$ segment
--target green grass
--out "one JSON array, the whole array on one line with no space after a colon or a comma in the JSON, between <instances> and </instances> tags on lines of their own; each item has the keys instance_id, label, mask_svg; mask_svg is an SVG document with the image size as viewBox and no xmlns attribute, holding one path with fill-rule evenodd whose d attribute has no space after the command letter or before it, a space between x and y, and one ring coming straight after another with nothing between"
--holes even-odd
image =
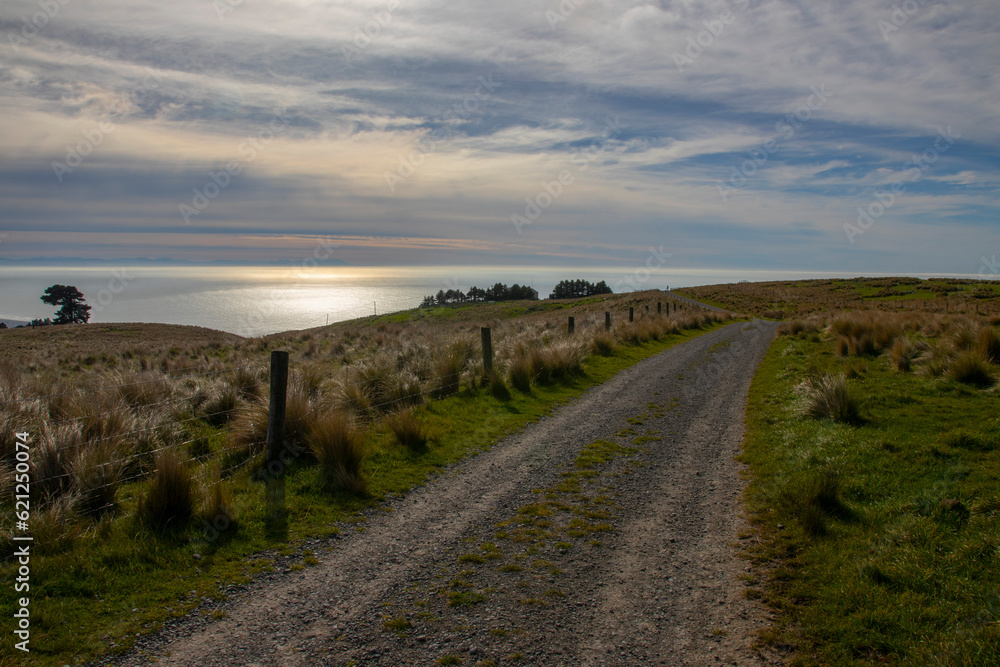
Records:
<instances>
[{"instance_id":1,"label":"green grass","mask_svg":"<svg viewBox=\"0 0 1000 667\"><path fill-rule=\"evenodd\" d=\"M855 425L805 417L796 385L812 374L843 374L851 362L834 356L832 341L787 336L778 338L760 367L749 396L744 460L750 467L751 481L745 498L763 542L748 551L765 580L762 588L747 588L748 598L762 598L776 611L776 626L764 634L764 641L794 646L794 664L1000 665L1000 418L1000 394L951 380L894 372L886 354L871 360L865 373L847 381L851 390L863 398L862 420Z\"/></svg>"},{"instance_id":2,"label":"green grass","mask_svg":"<svg viewBox=\"0 0 1000 667\"><path fill-rule=\"evenodd\" d=\"M690 330L638 345L619 345L611 356L591 356L585 361L584 372L556 384L534 387L531 396L516 391L509 401L496 400L487 389L466 390L414 410L431 437L427 452L416 452L397 446L389 429L369 429L362 472L368 483L366 497L331 492L319 466L294 462L279 483L272 483L266 493L264 483L252 481L247 468L225 480L239 527L206 542L203 536L215 533L200 516L182 529L163 535L132 519L104 519L68 550L31 559L31 654L17 656L24 664L57 666L82 662L104 655L122 653L131 647L137 633L155 632L165 621L197 609L203 598L224 599L227 585L245 582L274 563L254 556L270 549L295 554L305 540L329 536L339 532L335 524L353 519L359 510L409 490L445 466L485 448L641 360L722 325L717 324L702 329ZM610 454L607 444L596 444L584 453L587 460L598 463ZM15 578L16 564L9 561L0 566L0 577L9 582ZM10 619L14 611L14 596L3 596L0 612ZM14 654L10 642L0 647L0 662ZM123 515L135 510L135 500L121 503ZM123 487L118 497L129 497L131 487Z\"/></svg>"}]
</instances>

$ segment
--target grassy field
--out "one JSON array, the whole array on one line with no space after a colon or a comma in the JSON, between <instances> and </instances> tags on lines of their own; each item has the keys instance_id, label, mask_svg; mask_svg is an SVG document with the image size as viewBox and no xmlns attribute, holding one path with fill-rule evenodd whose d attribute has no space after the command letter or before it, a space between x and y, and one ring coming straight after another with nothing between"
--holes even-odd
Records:
<instances>
[{"instance_id":1,"label":"grassy field","mask_svg":"<svg viewBox=\"0 0 1000 667\"><path fill-rule=\"evenodd\" d=\"M782 319L833 310L899 310L977 314L1000 314L1000 281L988 281L953 279L898 278L867 278L747 283L702 286L674 290L679 294L719 307L760 317Z\"/></svg>"},{"instance_id":2,"label":"grassy field","mask_svg":"<svg viewBox=\"0 0 1000 667\"><path fill-rule=\"evenodd\" d=\"M784 324L750 389L744 457L751 481L745 498L756 533L743 536L756 573L747 579L747 595L764 599L778 619L760 641L790 650L792 665L1000 665L1000 397L995 383L1000 375L1000 337L988 319L941 314L856 312L823 314Z\"/></svg>"},{"instance_id":3,"label":"grassy field","mask_svg":"<svg viewBox=\"0 0 1000 667\"><path fill-rule=\"evenodd\" d=\"M0 454L5 468L0 489L4 553L13 554L14 431L32 432L31 587L31 665L79 664L100 655L128 650L137 634L155 631L164 621L224 599L228 588L269 569L300 569L318 563L309 540L364 528L360 510L413 487L444 467L483 448L639 360L718 325L719 316L687 310L669 318L655 316L659 292L569 302L504 304L421 310L250 340L201 329L134 325L108 325L9 331L0 334L20 351L0 369ZM280 475L270 475L261 458L266 428L267 358L271 349L291 350L287 444L292 455ZM478 347L479 325L493 326L495 375L484 376ZM0 566L0 577L13 582L18 564L9 559ZM16 601L5 595L0 612L11 619ZM5 641L0 658L25 657ZM604 331L604 310L614 312L615 328ZM577 318L576 335L566 333L566 316ZM627 307L637 307L636 322L627 323Z\"/></svg>"}]
</instances>

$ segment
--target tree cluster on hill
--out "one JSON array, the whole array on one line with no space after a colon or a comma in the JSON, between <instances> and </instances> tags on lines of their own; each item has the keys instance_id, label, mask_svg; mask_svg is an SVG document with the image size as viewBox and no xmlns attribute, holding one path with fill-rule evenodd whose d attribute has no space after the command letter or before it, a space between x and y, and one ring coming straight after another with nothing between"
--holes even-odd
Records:
<instances>
[{"instance_id":1,"label":"tree cluster on hill","mask_svg":"<svg viewBox=\"0 0 1000 667\"><path fill-rule=\"evenodd\" d=\"M522 286L515 283L509 287L502 283L497 283L492 287L483 289L473 286L466 293L456 289L440 290L435 296L427 295L420 306L425 307L455 303L520 300L535 300L539 299L538 292L529 286Z\"/></svg>"},{"instance_id":2,"label":"tree cluster on hill","mask_svg":"<svg viewBox=\"0 0 1000 667\"><path fill-rule=\"evenodd\" d=\"M586 297L596 295L613 294L612 290L603 280L595 284L589 282L584 280L565 280L558 283L553 290L549 297L551 299L561 299Z\"/></svg>"}]
</instances>

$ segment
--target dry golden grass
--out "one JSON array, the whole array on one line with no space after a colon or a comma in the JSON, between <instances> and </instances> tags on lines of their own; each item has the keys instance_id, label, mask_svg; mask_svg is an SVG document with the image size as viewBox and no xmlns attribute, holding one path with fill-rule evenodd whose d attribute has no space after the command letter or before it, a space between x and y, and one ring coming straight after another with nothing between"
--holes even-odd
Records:
<instances>
[{"instance_id":1,"label":"dry golden grass","mask_svg":"<svg viewBox=\"0 0 1000 667\"><path fill-rule=\"evenodd\" d=\"M318 461L323 474L324 482L331 491L345 491L351 493L363 493L366 488L366 482L361 470L365 456L363 435L343 413L326 413L312 421L306 440L311 451Z\"/></svg>"},{"instance_id":2,"label":"dry golden grass","mask_svg":"<svg viewBox=\"0 0 1000 667\"><path fill-rule=\"evenodd\" d=\"M595 350L607 355L626 340L636 344L687 328L700 327L712 319L689 309L659 317L654 304L665 297L656 291L571 301L510 303L435 309L433 318L415 310L407 321L395 315L249 339L196 327L139 324L58 326L0 331L5 353L0 374L0 473L9 472L16 431L27 429L39 435L37 484L47 503L70 502L75 516L94 519L116 510L120 485L143 482L135 492L147 494L157 473L155 452L185 446L198 465L208 465L225 476L259 459L266 446L269 352L286 349L291 358L286 415L286 444L299 448L331 411L356 415L372 426L389 417L398 428L401 441L419 450L427 435L406 409L432 399L486 386L499 400L509 400L511 388L530 393L532 384L559 382L582 372L585 358ZM495 376L484 377L479 341L481 325L493 328ZM630 305L640 314L635 325L623 323ZM605 310L617 324L613 333L604 331ZM566 317L575 317L576 334L567 334Z\"/></svg>"},{"instance_id":3,"label":"dry golden grass","mask_svg":"<svg viewBox=\"0 0 1000 667\"><path fill-rule=\"evenodd\" d=\"M149 487L139 504L139 516L151 525L160 528L173 528L183 526L195 513L195 487L191 473L176 451L166 450L157 457L155 473L152 477Z\"/></svg>"}]
</instances>

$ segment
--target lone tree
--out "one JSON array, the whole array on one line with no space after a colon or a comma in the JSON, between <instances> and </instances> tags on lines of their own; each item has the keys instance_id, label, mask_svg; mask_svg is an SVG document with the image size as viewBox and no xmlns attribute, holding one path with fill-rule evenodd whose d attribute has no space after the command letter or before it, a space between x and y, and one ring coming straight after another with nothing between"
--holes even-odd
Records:
<instances>
[{"instance_id":1,"label":"lone tree","mask_svg":"<svg viewBox=\"0 0 1000 667\"><path fill-rule=\"evenodd\" d=\"M59 285L53 285L45 290L41 298L44 303L60 307L56 314L55 324L78 323L85 323L89 321L91 306L84 304L84 296L75 286Z\"/></svg>"}]
</instances>

